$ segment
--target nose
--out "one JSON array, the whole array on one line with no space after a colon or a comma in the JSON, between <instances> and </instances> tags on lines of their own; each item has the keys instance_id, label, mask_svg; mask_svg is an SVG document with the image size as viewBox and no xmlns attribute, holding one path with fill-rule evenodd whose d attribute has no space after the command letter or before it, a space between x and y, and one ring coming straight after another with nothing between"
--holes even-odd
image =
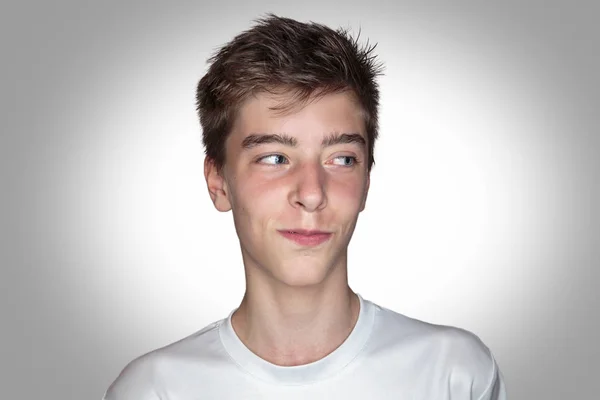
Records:
<instances>
[{"instance_id":1,"label":"nose","mask_svg":"<svg viewBox=\"0 0 600 400\"><path fill-rule=\"evenodd\" d=\"M306 162L296 171L293 189L290 193L290 203L295 207L301 206L310 213L323 208L327 205L326 186L326 173L320 163Z\"/></svg>"}]
</instances>

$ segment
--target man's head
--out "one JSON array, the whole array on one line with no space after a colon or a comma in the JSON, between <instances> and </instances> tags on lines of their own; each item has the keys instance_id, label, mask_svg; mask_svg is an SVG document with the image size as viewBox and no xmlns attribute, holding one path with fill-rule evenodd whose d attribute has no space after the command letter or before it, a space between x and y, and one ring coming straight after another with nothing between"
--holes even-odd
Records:
<instances>
[{"instance_id":1,"label":"man's head","mask_svg":"<svg viewBox=\"0 0 600 400\"><path fill-rule=\"evenodd\" d=\"M206 150L205 175L212 200L219 211L233 210L234 222L240 241L248 280L260 274L291 285L305 286L320 282L346 260L347 248L360 212L364 209L369 187L374 143L377 136L378 89L374 79L379 72L370 49L361 50L344 34L316 24L306 24L272 16L236 38L217 53L207 75L199 82L198 103ZM327 231L331 233L329 240L316 246L301 246L283 236L280 232L298 229Z\"/></svg>"},{"instance_id":2,"label":"man's head","mask_svg":"<svg viewBox=\"0 0 600 400\"><path fill-rule=\"evenodd\" d=\"M277 110L283 112L323 95L344 91L353 91L364 115L365 128L368 138L368 155L367 166L370 173L374 160L374 147L378 134L378 116L379 94L376 78L381 72L382 66L376 62L373 54L374 46L359 47L358 38L352 39L346 31L340 29L336 31L326 26L314 23L303 23L290 19L269 15L252 28L238 35L209 59L210 67L206 75L200 80L197 90L197 107L203 132L203 142L206 149L206 156L212 160L220 172L227 162L225 143L232 129L242 103L253 95L263 92L279 93L291 95L289 101L276 106Z\"/></svg>"}]
</instances>

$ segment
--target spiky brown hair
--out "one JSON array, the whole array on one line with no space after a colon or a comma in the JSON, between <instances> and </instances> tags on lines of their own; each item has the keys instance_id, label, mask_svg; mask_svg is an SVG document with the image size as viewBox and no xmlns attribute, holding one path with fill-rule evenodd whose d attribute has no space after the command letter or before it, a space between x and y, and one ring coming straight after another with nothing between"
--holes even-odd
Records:
<instances>
[{"instance_id":1,"label":"spiky brown hair","mask_svg":"<svg viewBox=\"0 0 600 400\"><path fill-rule=\"evenodd\" d=\"M290 94L293 101L275 108L283 112L312 98L348 90L353 92L363 112L368 140L368 169L370 173L374 160L374 147L378 134L378 119L379 91L376 79L383 69L373 53L376 46L367 44L361 47L358 43L360 32L354 40L345 29L334 30L324 25L312 22L304 23L291 19L268 14L265 18L258 19L254 27L238 35L214 54L208 61L210 67L197 86L196 98L206 156L214 162L220 173L226 162L225 142L231 130L240 104L250 96L262 92Z\"/></svg>"}]
</instances>

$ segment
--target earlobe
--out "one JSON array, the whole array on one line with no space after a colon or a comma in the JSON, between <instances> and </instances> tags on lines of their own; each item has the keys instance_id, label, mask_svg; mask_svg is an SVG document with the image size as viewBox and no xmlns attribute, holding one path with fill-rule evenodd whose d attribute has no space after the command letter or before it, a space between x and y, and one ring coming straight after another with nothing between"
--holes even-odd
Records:
<instances>
[{"instance_id":1,"label":"earlobe","mask_svg":"<svg viewBox=\"0 0 600 400\"><path fill-rule=\"evenodd\" d=\"M204 174L207 185L207 188L212 201L218 211L223 212L227 212L232 208L229 200L227 186L224 178L217 171L216 165L209 157L205 157L204 166Z\"/></svg>"}]
</instances>

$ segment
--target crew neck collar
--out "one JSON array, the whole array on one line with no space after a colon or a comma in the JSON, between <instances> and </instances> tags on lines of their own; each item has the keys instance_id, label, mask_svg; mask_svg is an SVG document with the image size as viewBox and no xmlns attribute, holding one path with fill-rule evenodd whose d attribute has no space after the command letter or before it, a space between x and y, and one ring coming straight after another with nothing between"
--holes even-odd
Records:
<instances>
[{"instance_id":1,"label":"crew neck collar","mask_svg":"<svg viewBox=\"0 0 600 400\"><path fill-rule=\"evenodd\" d=\"M250 374L263 381L274 384L293 385L301 385L325 379L333 375L342 369L352 361L366 344L374 324L374 308L371 302L363 299L361 295L356 292L360 305L358 319L351 333L341 345L331 353L319 360L308 364L296 366L278 366L263 359L249 350L239 338L233 328L231 321L232 316L237 309L233 309L228 316L219 327L220 337L225 349L237 364Z\"/></svg>"}]
</instances>

